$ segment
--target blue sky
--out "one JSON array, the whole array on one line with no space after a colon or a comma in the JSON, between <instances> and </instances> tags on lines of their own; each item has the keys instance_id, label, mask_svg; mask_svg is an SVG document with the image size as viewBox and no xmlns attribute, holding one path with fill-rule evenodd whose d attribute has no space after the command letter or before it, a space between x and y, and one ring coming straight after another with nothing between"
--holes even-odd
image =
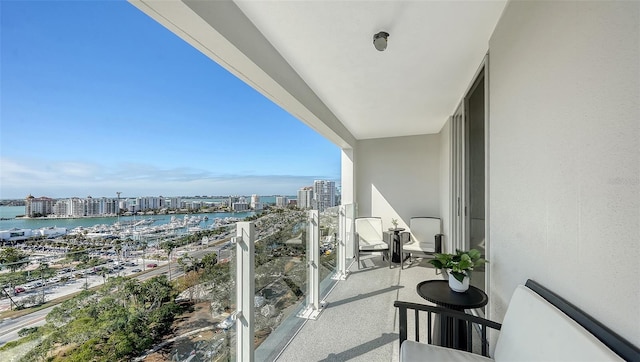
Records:
<instances>
[{"instance_id":1,"label":"blue sky","mask_svg":"<svg viewBox=\"0 0 640 362\"><path fill-rule=\"evenodd\" d=\"M287 113L125 1L12 1L0 0L0 87L0 198L23 198L27 195L56 197L115 196L116 190L127 196L259 194L295 194L298 188L311 184L314 179L340 180L340 149Z\"/></svg>"}]
</instances>

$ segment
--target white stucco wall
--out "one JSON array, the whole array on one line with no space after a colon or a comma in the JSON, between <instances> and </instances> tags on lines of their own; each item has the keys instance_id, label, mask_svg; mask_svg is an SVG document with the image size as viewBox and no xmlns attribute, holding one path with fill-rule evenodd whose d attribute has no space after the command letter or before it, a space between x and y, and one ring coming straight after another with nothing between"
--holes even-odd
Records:
<instances>
[{"instance_id":1,"label":"white stucco wall","mask_svg":"<svg viewBox=\"0 0 640 362\"><path fill-rule=\"evenodd\" d=\"M440 187L440 135L429 135L363 140L357 142L356 153L356 196L359 216L377 216L382 217L384 228L392 227L391 218L397 218L399 222L399 227L406 227L411 216L440 216L440 200L441 196Z\"/></svg>"},{"instance_id":2,"label":"white stucco wall","mask_svg":"<svg viewBox=\"0 0 640 362\"><path fill-rule=\"evenodd\" d=\"M640 249L640 2L569 2L515 1L508 5L490 41L490 198L491 282L490 307L492 319L501 320L515 286L531 278L552 289L636 345L640 347L640 281L638 274Z\"/></svg>"}]
</instances>

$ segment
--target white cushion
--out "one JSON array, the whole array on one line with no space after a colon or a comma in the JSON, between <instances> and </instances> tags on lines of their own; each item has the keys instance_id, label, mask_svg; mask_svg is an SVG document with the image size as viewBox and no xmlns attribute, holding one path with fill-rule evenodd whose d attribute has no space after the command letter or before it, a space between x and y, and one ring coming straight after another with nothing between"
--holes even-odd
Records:
<instances>
[{"instance_id":1,"label":"white cushion","mask_svg":"<svg viewBox=\"0 0 640 362\"><path fill-rule=\"evenodd\" d=\"M581 326L527 287L520 285L516 289L512 297L505 315L494 355L495 361L618 361L623 360Z\"/></svg>"},{"instance_id":2,"label":"white cushion","mask_svg":"<svg viewBox=\"0 0 640 362\"><path fill-rule=\"evenodd\" d=\"M476 361L486 362L487 361L492 361L491 359L480 355L458 350L406 340L402 344L400 354L400 361L406 362L417 361L449 361L453 362Z\"/></svg>"},{"instance_id":3,"label":"white cushion","mask_svg":"<svg viewBox=\"0 0 640 362\"><path fill-rule=\"evenodd\" d=\"M361 250L379 250L388 248L388 244L383 240L382 221L380 218L357 218L355 221L355 230L358 235L359 241L359 246Z\"/></svg>"}]
</instances>

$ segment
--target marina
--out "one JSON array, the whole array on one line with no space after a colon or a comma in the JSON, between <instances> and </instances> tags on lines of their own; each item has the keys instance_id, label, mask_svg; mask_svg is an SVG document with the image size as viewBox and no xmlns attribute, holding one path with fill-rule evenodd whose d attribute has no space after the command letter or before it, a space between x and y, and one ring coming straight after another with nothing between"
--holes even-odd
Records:
<instances>
[{"instance_id":1,"label":"marina","mask_svg":"<svg viewBox=\"0 0 640 362\"><path fill-rule=\"evenodd\" d=\"M4 220L0 220L0 239L11 242L26 240L30 238L54 238L66 235L81 236L87 239L131 239L135 241L143 239L151 239L156 240L219 227L232 224L243 219L248 216L253 216L256 212L229 213L223 212L195 214L173 214L109 217L71 218L43 218L31 219L14 217L25 213L23 207L1 207Z\"/></svg>"}]
</instances>

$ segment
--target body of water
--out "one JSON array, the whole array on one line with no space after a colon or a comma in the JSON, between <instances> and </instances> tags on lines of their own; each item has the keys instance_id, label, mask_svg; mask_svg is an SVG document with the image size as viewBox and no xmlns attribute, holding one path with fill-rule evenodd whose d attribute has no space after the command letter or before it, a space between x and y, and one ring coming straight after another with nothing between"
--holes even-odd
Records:
<instances>
[{"instance_id":1,"label":"body of water","mask_svg":"<svg viewBox=\"0 0 640 362\"><path fill-rule=\"evenodd\" d=\"M25 211L24 206L0 206L0 218L9 218L9 220L0 220L0 230L8 230L13 228L24 229L37 229L45 227L61 227L71 229L81 226L86 228L96 225L105 224L110 225L118 221L117 217L78 218L70 219L14 219L18 215L24 215ZM170 223L172 216L183 218L185 214L171 214L167 215L122 216L120 216L120 221L148 219L151 218L157 220L151 225L160 225ZM213 223L216 218L234 217L239 218L255 215L255 212L230 213L200 213L195 215L208 217L209 221L204 221L198 226L205 228Z\"/></svg>"}]
</instances>

